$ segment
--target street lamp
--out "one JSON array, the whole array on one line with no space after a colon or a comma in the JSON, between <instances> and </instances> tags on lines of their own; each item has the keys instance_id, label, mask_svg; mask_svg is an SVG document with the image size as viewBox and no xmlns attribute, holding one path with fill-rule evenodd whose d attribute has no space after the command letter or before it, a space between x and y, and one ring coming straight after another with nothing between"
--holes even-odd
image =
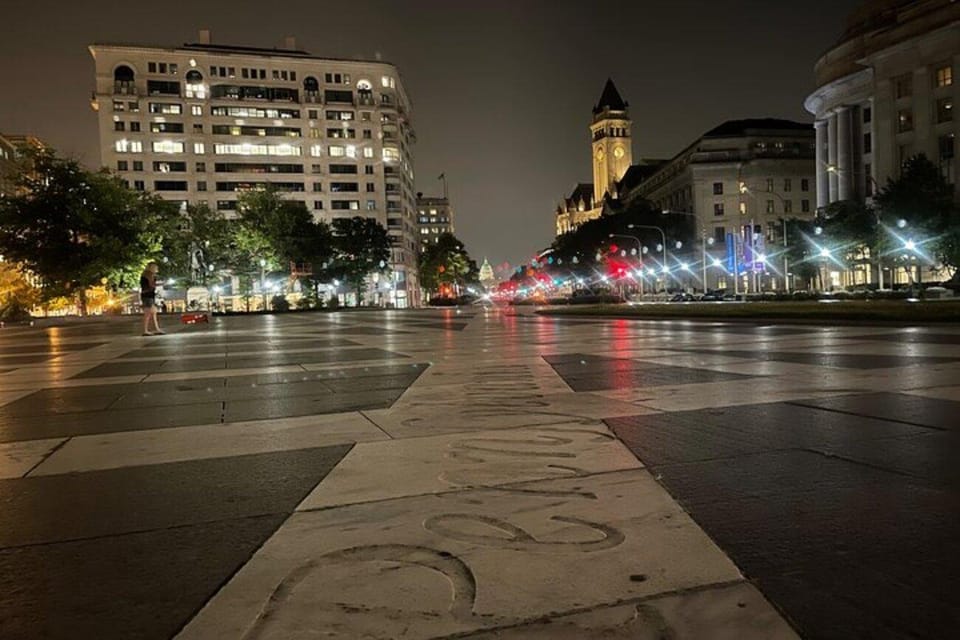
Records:
<instances>
[{"instance_id":1,"label":"street lamp","mask_svg":"<svg viewBox=\"0 0 960 640\"><path fill-rule=\"evenodd\" d=\"M628 224L628 229L634 229L639 228L655 230L661 234L662 242L657 248L663 252L663 263L666 267L667 262L666 247L666 238L665 233L662 228L656 226L648 225ZM637 240L639 244L639 239L637 239Z\"/></svg>"},{"instance_id":2,"label":"street lamp","mask_svg":"<svg viewBox=\"0 0 960 640\"><path fill-rule=\"evenodd\" d=\"M266 260L263 258L259 258L259 264L261 271L260 276L260 281L262 297L262 307L265 312L267 308L266 290L265 287L265 272Z\"/></svg>"}]
</instances>

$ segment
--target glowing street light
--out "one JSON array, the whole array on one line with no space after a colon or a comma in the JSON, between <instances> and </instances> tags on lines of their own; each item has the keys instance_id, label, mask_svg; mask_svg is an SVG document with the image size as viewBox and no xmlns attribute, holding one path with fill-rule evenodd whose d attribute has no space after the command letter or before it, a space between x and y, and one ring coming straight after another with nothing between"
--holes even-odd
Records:
<instances>
[{"instance_id":1,"label":"glowing street light","mask_svg":"<svg viewBox=\"0 0 960 640\"><path fill-rule=\"evenodd\" d=\"M681 263L681 269L684 271L690 271L690 267L688 263L684 262L685 263Z\"/></svg>"},{"instance_id":2,"label":"glowing street light","mask_svg":"<svg viewBox=\"0 0 960 640\"><path fill-rule=\"evenodd\" d=\"M914 240L910 239L910 240L905 241L904 246L906 250L912 252L916 250L916 244Z\"/></svg>"},{"instance_id":3,"label":"glowing street light","mask_svg":"<svg viewBox=\"0 0 960 640\"><path fill-rule=\"evenodd\" d=\"M822 248L820 251L820 256L824 258L829 258L832 254L831 250L827 248Z\"/></svg>"},{"instance_id":4,"label":"glowing street light","mask_svg":"<svg viewBox=\"0 0 960 640\"><path fill-rule=\"evenodd\" d=\"M905 228L907 226L907 222L906 220L901 218L897 220L897 227L901 229Z\"/></svg>"},{"instance_id":5,"label":"glowing street light","mask_svg":"<svg viewBox=\"0 0 960 640\"><path fill-rule=\"evenodd\" d=\"M722 263L718 258L714 257L712 262L712 266L717 267L719 267L718 268L722 266Z\"/></svg>"}]
</instances>

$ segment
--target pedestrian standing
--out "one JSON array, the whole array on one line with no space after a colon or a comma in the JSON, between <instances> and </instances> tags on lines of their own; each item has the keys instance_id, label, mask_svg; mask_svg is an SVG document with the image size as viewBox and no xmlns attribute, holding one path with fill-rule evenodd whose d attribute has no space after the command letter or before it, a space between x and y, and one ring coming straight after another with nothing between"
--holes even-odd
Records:
<instances>
[{"instance_id":1,"label":"pedestrian standing","mask_svg":"<svg viewBox=\"0 0 960 640\"><path fill-rule=\"evenodd\" d=\"M156 296L158 265L156 262L149 262L140 278L140 290L141 304L143 312L143 336L161 335L166 333L159 328L157 313ZM155 330L150 331L151 321Z\"/></svg>"}]
</instances>

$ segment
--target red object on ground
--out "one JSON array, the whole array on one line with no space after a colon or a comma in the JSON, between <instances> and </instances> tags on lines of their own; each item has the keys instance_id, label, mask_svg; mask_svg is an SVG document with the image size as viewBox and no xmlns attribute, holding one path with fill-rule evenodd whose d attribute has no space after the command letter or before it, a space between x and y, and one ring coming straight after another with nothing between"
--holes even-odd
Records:
<instances>
[{"instance_id":1,"label":"red object on ground","mask_svg":"<svg viewBox=\"0 0 960 640\"><path fill-rule=\"evenodd\" d=\"M184 324L188 324L209 323L209 317L207 313L185 313L181 315L181 322Z\"/></svg>"}]
</instances>

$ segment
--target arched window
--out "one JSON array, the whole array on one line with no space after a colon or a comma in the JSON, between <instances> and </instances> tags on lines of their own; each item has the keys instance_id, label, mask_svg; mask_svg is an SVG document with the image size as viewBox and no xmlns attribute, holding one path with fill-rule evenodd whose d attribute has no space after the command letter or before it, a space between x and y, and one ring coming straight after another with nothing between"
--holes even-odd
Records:
<instances>
[{"instance_id":1,"label":"arched window","mask_svg":"<svg viewBox=\"0 0 960 640\"><path fill-rule=\"evenodd\" d=\"M114 72L114 80L117 82L133 82L135 77L134 71L128 66L124 65L119 65Z\"/></svg>"},{"instance_id":2,"label":"arched window","mask_svg":"<svg viewBox=\"0 0 960 640\"><path fill-rule=\"evenodd\" d=\"M120 65L114 69L114 92L118 94L124 94L129 95L135 93L135 74L132 68L126 65Z\"/></svg>"},{"instance_id":3,"label":"arched window","mask_svg":"<svg viewBox=\"0 0 960 640\"><path fill-rule=\"evenodd\" d=\"M185 97L190 98L205 99L207 96L207 89L203 83L203 76L199 71L192 69L187 72L185 77L186 81L185 92Z\"/></svg>"},{"instance_id":4,"label":"arched window","mask_svg":"<svg viewBox=\"0 0 960 640\"><path fill-rule=\"evenodd\" d=\"M309 92L319 92L319 84L316 78L309 76L304 79L303 83L304 91Z\"/></svg>"},{"instance_id":5,"label":"arched window","mask_svg":"<svg viewBox=\"0 0 960 640\"><path fill-rule=\"evenodd\" d=\"M368 91L366 92L372 91L372 83L368 80L362 79L357 82L357 87L358 91Z\"/></svg>"}]
</instances>

